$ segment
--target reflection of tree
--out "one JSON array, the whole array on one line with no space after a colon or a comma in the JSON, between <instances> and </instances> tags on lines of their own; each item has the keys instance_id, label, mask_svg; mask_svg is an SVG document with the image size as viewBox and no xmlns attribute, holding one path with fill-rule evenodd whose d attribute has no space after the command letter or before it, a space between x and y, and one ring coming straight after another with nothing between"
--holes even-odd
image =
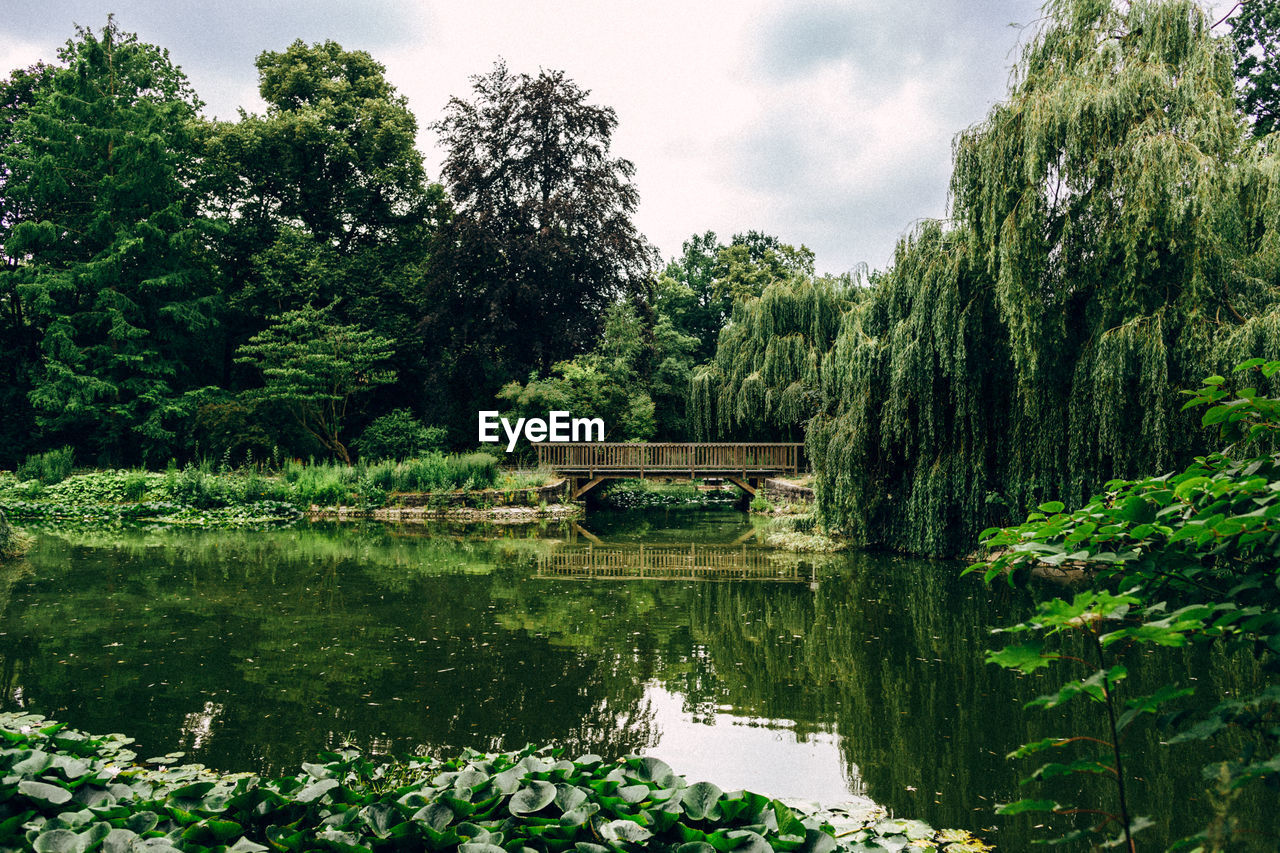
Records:
<instances>
[{"instance_id":1,"label":"reflection of tree","mask_svg":"<svg viewBox=\"0 0 1280 853\"><path fill-rule=\"evenodd\" d=\"M1030 823L994 818L992 804L1017 799L1017 781L1033 768L1004 759L1020 743L1063 732L1088 732L1097 725L1083 705L1069 710L1082 716L1055 720L1042 712L1024 713L1023 703L1062 681L1051 674L1027 680L983 663L983 651L1000 641L989 636L989 625L1016 621L1016 614L1027 611L1030 593L986 588L973 579L959 578L956 565L880 555L850 555L842 569L824 573L815 593L789 586L709 585L692 610L695 641L708 648L724 701L753 716L794 719L801 734L835 723L849 776L861 775L868 795L899 814L922 818L937 826L978 827L999 824L998 842L1003 849L1022 849L1030 845ZM1149 728L1130 747L1132 773L1143 782L1141 810L1173 821L1171 838L1197 830L1208 819L1197 755L1159 746L1160 732ZM1186 681L1187 672L1196 673L1205 696L1263 680L1253 662L1177 652L1133 663L1135 694L1149 692L1164 681ZM1189 803L1171 816L1168 803ZM1223 679L1233 684L1205 685ZM1094 798L1108 795L1100 786Z\"/></svg>"},{"instance_id":2,"label":"reflection of tree","mask_svg":"<svg viewBox=\"0 0 1280 853\"><path fill-rule=\"evenodd\" d=\"M43 538L31 561L39 580L18 591L0 629L8 705L21 696L26 706L99 732L126 728L152 753L185 747L210 766L277 771L352 734L357 744L389 750L511 746L555 741L574 752L603 747L625 753L651 742L651 714L641 703L641 686L620 690L626 666L594 651L555 645L548 637L499 627L491 594L494 571L528 562L541 543L507 535L499 539L399 537L380 529L298 529L264 532L117 531L100 544L95 534Z\"/></svg>"},{"instance_id":3,"label":"reflection of tree","mask_svg":"<svg viewBox=\"0 0 1280 853\"><path fill-rule=\"evenodd\" d=\"M798 738L836 729L849 777L860 776L869 795L899 813L967 829L1000 823L1003 849L1025 848L1029 827L992 817L991 803L1014 798L1017 779L1030 769L1003 759L1019 743L1064 731L1088 731L1093 722L1021 711L1023 702L1062 680L1057 672L1026 680L982 662L990 625L1015 622L1031 595L958 578L955 565L873 555L844 556L820 569L817 587L794 583L571 580L535 577L538 556L550 548L575 548L510 531L475 537L433 526L410 534L375 526L315 527L269 531L107 531L45 535L25 561L36 573L14 583L9 608L0 619L0 702L50 714L87 730L128 732L148 756L180 748L213 767L282 771L349 736L364 749L399 751L511 748L533 741L615 756L652 747L661 735L644 690L653 681L682 696L686 713L703 720L725 705L734 715L793 721ZM1189 804L1174 816L1178 833L1193 831L1203 812L1197 768L1212 757L1158 745L1160 733L1148 728L1129 749L1148 813L1168 815L1167 803ZM1131 666L1137 692L1195 673L1204 695L1237 695L1262 681L1255 663L1201 650L1142 659Z\"/></svg>"}]
</instances>

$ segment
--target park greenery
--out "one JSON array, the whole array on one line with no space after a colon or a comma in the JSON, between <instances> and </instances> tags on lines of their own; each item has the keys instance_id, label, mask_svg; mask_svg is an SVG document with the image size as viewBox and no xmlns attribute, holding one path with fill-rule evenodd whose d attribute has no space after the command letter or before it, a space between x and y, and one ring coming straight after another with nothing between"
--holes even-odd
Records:
<instances>
[{"instance_id":1,"label":"park greenery","mask_svg":"<svg viewBox=\"0 0 1280 853\"><path fill-rule=\"evenodd\" d=\"M215 121L164 48L142 42L115 21L76 30L56 57L0 79L0 466L0 506L10 517L128 519L256 524L291 519L310 506L384 506L401 493L541 486L550 472L506 470L475 446L475 412L494 408L513 418L560 410L605 420L608 441L804 441L817 499L813 511L777 518L767 539L779 548L867 548L975 558L988 583L1060 569L1082 585L1044 598L989 661L1061 685L1031 703L1070 729L1026 742L1013 756L1051 755L1027 781L1050 788L1087 776L1081 804L1034 796L1003 805L1004 814L1042 813L1065 841L1135 848L1152 818L1133 811L1127 742L1166 748L1206 739L1220 758L1203 768L1217 812L1183 849L1225 850L1251 830L1238 804L1280 783L1276 687L1210 696L1212 711L1192 708L1190 683L1154 684L1138 675L1149 651L1211 646L1274 672L1280 637L1276 600L1280 502L1280 154L1274 140L1280 109L1280 5L1244 0L1217 24L1195 0L1050 0L1023 42L1007 97L955 138L948 218L917 223L901 239L889 268L820 275L813 252L762 232L694 234L666 264L635 226L635 165L611 149L619 117L561 71L515 72L499 61L428 123L444 150L439 184L429 179L414 143L420 122L369 53L302 41L257 57L263 111ZM126 848L136 837L162 849L293 850L323 838L330 848L621 849L660 845L686 850L981 849L915 824L885 825L841 841L770 800L684 782L648 759L566 761L541 751L376 763L344 750L279 780L137 765L118 735L100 739L29 719L4 731L6 772L23 779L1 806L0 843L51 853ZM619 484L604 496L621 508L693 502L697 491ZM0 558L24 545L0 513Z\"/></svg>"},{"instance_id":2,"label":"park greenery","mask_svg":"<svg viewBox=\"0 0 1280 853\"><path fill-rule=\"evenodd\" d=\"M1213 739L1221 745L1220 756L1203 770L1216 795L1217 815L1205 830L1186 842L1186 849L1227 850L1252 829L1233 804L1247 785L1280 785L1280 738L1274 724L1280 711L1280 688L1273 683L1256 693L1211 697L1220 703L1207 714L1191 718L1176 702L1195 692L1192 683L1164 683L1152 691L1125 693L1130 667L1141 666L1142 648L1211 643L1252 652L1272 675L1280 666L1280 613L1275 569L1280 563L1280 456L1274 450L1280 431L1280 400L1257 393L1257 382L1280 373L1280 361L1253 359L1236 367L1233 384L1222 376L1209 376L1185 407L1204 409L1203 425L1219 425L1224 449L1198 458L1182 472L1133 480L1113 480L1093 499L1069 512L1061 500L1042 504L1022 525L985 531L984 544L994 555L969 570L983 570L988 582L1043 567L1071 565L1088 578L1088 587L1068 597L1051 597L1040 603L1034 617L1004 630L1032 638L990 653L990 662L1027 673L1069 661L1071 678L1057 690L1034 699L1030 706L1051 709L1070 702L1091 702L1099 711L1089 733L1069 732L1028 743L1011 754L1018 758L1049 752L1052 756L1027 780L1039 782L1073 774L1098 774L1115 784L1111 803L1085 811L1097 819L1064 835L1067 840L1109 841L1134 850L1133 835L1154 823L1151 817L1133 813L1127 801L1124 744L1127 729L1146 715L1159 715L1174 732L1168 743ZM1032 811L1079 815L1081 807L1028 797L1001 807L1004 814Z\"/></svg>"},{"instance_id":3,"label":"park greenery","mask_svg":"<svg viewBox=\"0 0 1280 853\"><path fill-rule=\"evenodd\" d=\"M65 461L69 454L53 450L35 458L15 475L0 474L0 505L14 518L41 519L121 519L203 524L254 524L297 520L310 508L351 507L370 509L397 504L404 493L444 497L453 491L491 497L494 501L549 484L553 475L545 469L501 469L495 456L485 453L460 454L424 453L407 459L357 463L281 461L277 467L246 462L235 468L225 461L217 466L207 459L180 467L171 464L163 473L139 468L72 473L70 468L49 463Z\"/></svg>"}]
</instances>

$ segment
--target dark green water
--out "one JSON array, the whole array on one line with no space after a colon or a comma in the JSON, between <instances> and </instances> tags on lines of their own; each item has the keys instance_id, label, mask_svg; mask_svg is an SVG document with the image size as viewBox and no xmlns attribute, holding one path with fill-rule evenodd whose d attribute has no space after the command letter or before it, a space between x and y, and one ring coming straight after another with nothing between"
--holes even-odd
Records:
<instances>
[{"instance_id":1,"label":"dark green water","mask_svg":"<svg viewBox=\"0 0 1280 853\"><path fill-rule=\"evenodd\" d=\"M44 529L27 560L6 567L0 593L0 701L97 732L121 731L137 739L143 757L183 749L190 759L221 769L290 772L318 751L348 741L379 753L511 748L531 741L608 754L655 753L689 777L781 796L836 802L864 794L901 815L979 831L1006 850L1026 847L1034 822L997 818L991 804L1021 797L1016 780L1032 768L1003 758L1022 741L1098 727L1091 708L1069 719L1020 710L1026 700L1050 688L1052 675L1022 679L981 662L991 626L1014 622L1030 608L1030 593L984 587L954 564L866 554L800 558L734 542L750 529L741 513L685 512L594 514L589 537L567 528L501 530L319 525L266 532L123 529ZM1150 842L1191 832L1209 819L1199 766L1213 755L1185 747L1158 747L1160 733L1152 728L1130 742L1138 811L1161 821ZM1208 696L1247 689L1260 679L1251 661L1178 651L1136 666L1138 687L1195 677ZM680 556L720 567L716 580L690 580Z\"/></svg>"}]
</instances>

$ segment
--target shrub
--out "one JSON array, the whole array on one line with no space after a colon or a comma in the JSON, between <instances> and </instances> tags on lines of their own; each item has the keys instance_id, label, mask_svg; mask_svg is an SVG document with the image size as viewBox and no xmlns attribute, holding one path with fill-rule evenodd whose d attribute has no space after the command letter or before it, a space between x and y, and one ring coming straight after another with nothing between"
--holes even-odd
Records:
<instances>
[{"instance_id":1,"label":"shrub","mask_svg":"<svg viewBox=\"0 0 1280 853\"><path fill-rule=\"evenodd\" d=\"M396 409L370 423L353 445L364 460L404 459L439 450L443 446L446 435L444 428L424 426L408 409Z\"/></svg>"},{"instance_id":2,"label":"shrub","mask_svg":"<svg viewBox=\"0 0 1280 853\"><path fill-rule=\"evenodd\" d=\"M68 446L38 454L29 455L16 472L22 480L36 480L44 484L58 483L67 478L72 472L74 463L74 450Z\"/></svg>"},{"instance_id":3,"label":"shrub","mask_svg":"<svg viewBox=\"0 0 1280 853\"><path fill-rule=\"evenodd\" d=\"M143 500L146 494L149 479L146 470L135 470L127 473L123 481L123 495L126 500L137 502Z\"/></svg>"}]
</instances>

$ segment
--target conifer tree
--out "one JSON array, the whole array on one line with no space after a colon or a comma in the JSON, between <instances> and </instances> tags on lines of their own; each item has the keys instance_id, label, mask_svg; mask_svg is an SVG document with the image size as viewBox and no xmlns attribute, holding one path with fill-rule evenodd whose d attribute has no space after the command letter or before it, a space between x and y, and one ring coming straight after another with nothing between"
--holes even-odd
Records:
<instances>
[{"instance_id":1,"label":"conifer tree","mask_svg":"<svg viewBox=\"0 0 1280 853\"><path fill-rule=\"evenodd\" d=\"M0 158L8 172L4 183L5 207L15 219L7 235L3 290L21 305L22 323L39 351L28 396L41 428L109 460L164 459L173 451L176 422L186 410L182 392L196 384L204 357L200 336L209 329L212 312L209 266L203 257L210 224L199 216L193 192L194 122L200 105L185 77L163 50L141 42L110 19L100 33L81 28L59 53L62 64L9 130Z\"/></svg>"}]
</instances>

